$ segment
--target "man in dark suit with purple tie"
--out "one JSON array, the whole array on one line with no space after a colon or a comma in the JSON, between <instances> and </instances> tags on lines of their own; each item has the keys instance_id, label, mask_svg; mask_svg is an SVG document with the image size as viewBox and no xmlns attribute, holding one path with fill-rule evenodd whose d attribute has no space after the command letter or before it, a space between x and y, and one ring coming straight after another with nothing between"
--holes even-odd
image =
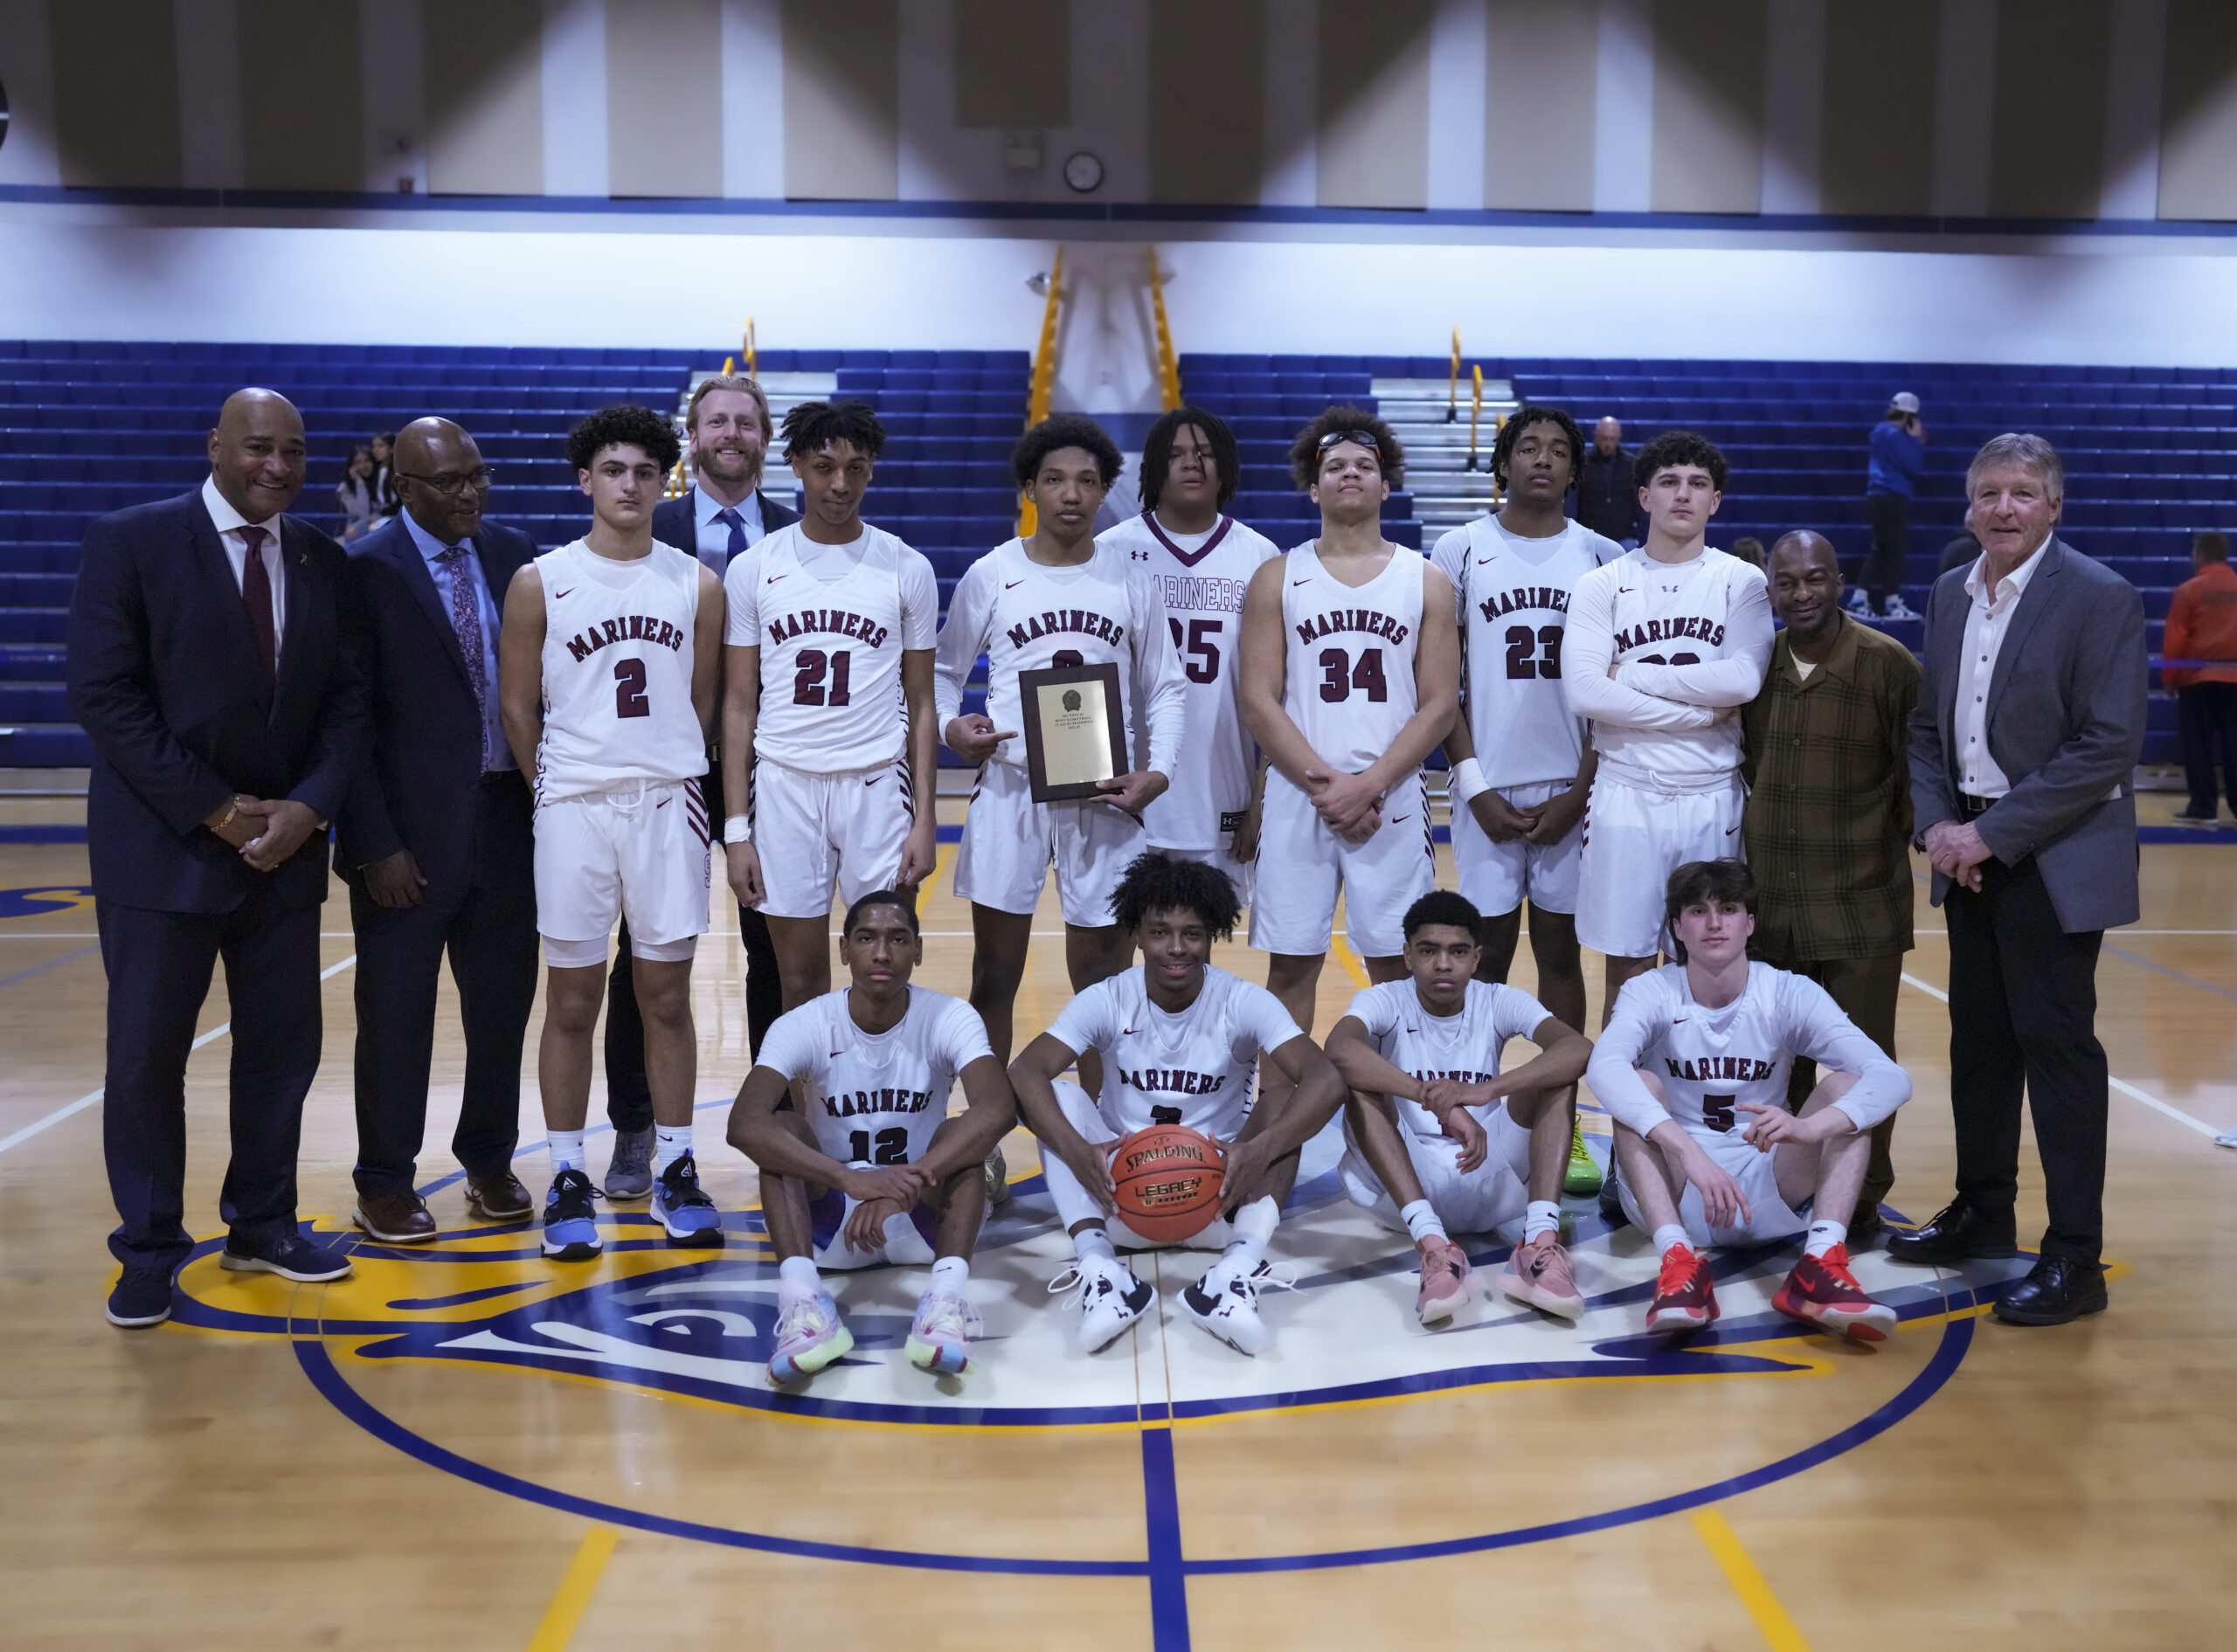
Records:
<instances>
[{"instance_id":1,"label":"man in dark suit with purple tie","mask_svg":"<svg viewBox=\"0 0 2237 1652\"><path fill-rule=\"evenodd\" d=\"M537 553L527 536L483 519L492 475L471 435L448 418L422 418L398 432L393 453L402 512L351 546L349 567L364 627L361 645L370 696L371 753L336 817L336 872L349 884L357 951L355 1085L359 1145L353 1222L374 1239L399 1245L430 1241L439 1230L414 1183L425 1127L440 975L447 950L459 993L466 1048L463 1093L451 1149L465 1171L467 1212L486 1221L524 1221L534 1213L530 1196L509 1169L517 1140L523 1047L538 976L532 794L503 735L497 696L497 652L504 594L515 572Z\"/></svg>"},{"instance_id":2,"label":"man in dark suit with purple tie","mask_svg":"<svg viewBox=\"0 0 2237 1652\"><path fill-rule=\"evenodd\" d=\"M231 1008L231 1158L221 1192L225 1268L321 1282L349 1273L346 1255L298 1232L295 1173L301 1108L322 1053L318 914L327 887L325 832L364 755L365 691L354 665L345 553L326 535L282 514L303 486L307 446L298 411L277 393L250 388L229 397L206 443L212 474L197 492L100 518L87 529L68 628L68 683L73 712L95 745L87 811L92 876L108 992L103 1133L110 1186L121 1219L109 1246L124 1269L107 1302L113 1324L145 1327L169 1317L173 1277L194 1245L184 1225L184 1076L198 1014L222 957Z\"/></svg>"}]
</instances>

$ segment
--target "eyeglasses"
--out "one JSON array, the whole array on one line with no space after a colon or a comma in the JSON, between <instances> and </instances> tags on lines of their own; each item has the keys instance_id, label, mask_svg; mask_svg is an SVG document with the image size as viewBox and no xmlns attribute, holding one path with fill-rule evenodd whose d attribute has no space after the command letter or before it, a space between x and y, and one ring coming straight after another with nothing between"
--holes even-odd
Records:
<instances>
[{"instance_id":1,"label":"eyeglasses","mask_svg":"<svg viewBox=\"0 0 2237 1652\"><path fill-rule=\"evenodd\" d=\"M432 476L400 472L394 473L400 478L418 481L428 486L442 495L454 497L468 488L484 492L491 486L495 468L485 464L467 473L442 473Z\"/></svg>"},{"instance_id":2,"label":"eyeglasses","mask_svg":"<svg viewBox=\"0 0 2237 1652\"><path fill-rule=\"evenodd\" d=\"M1347 443L1359 446L1375 454L1379 464L1381 454L1380 444L1372 433L1359 430L1331 431L1320 439L1317 446L1316 456L1324 456L1335 446Z\"/></svg>"}]
</instances>

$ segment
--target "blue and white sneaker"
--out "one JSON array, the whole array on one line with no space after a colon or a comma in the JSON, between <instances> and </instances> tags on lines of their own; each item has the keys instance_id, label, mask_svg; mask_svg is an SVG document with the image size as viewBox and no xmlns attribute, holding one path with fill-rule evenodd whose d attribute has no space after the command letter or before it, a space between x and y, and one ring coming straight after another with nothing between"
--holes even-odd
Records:
<instances>
[{"instance_id":1,"label":"blue and white sneaker","mask_svg":"<svg viewBox=\"0 0 2237 1652\"><path fill-rule=\"evenodd\" d=\"M553 1181L544 1206L543 1250L548 1259L570 1261L591 1260L599 1255L603 1248L592 1206L593 1188L583 1170L571 1167L559 1172Z\"/></svg>"},{"instance_id":2,"label":"blue and white sneaker","mask_svg":"<svg viewBox=\"0 0 2237 1652\"><path fill-rule=\"evenodd\" d=\"M815 1293L780 1301L775 1349L768 1368L772 1383L784 1386L817 1373L844 1356L853 1346L853 1337L839 1317L835 1300L828 1291L818 1289Z\"/></svg>"},{"instance_id":3,"label":"blue and white sneaker","mask_svg":"<svg viewBox=\"0 0 2237 1652\"><path fill-rule=\"evenodd\" d=\"M904 1347L909 1360L918 1368L938 1375L958 1375L969 1369L969 1340L984 1331L982 1322L975 1308L960 1294L934 1287L921 1298Z\"/></svg>"},{"instance_id":4,"label":"blue and white sneaker","mask_svg":"<svg viewBox=\"0 0 2237 1652\"><path fill-rule=\"evenodd\" d=\"M1271 1264L1262 1261L1248 1275L1223 1259L1181 1293L1181 1303L1186 1315L1210 1335L1247 1355L1256 1356L1266 1347L1269 1337L1257 1307L1257 1293L1266 1288L1294 1289L1292 1278L1275 1273Z\"/></svg>"},{"instance_id":5,"label":"blue and white sneaker","mask_svg":"<svg viewBox=\"0 0 2237 1652\"><path fill-rule=\"evenodd\" d=\"M652 1213L663 1226L672 1243L682 1248L715 1248L724 1243L720 1217L713 1199L697 1184L694 1155L688 1151L673 1160L654 1181Z\"/></svg>"}]
</instances>

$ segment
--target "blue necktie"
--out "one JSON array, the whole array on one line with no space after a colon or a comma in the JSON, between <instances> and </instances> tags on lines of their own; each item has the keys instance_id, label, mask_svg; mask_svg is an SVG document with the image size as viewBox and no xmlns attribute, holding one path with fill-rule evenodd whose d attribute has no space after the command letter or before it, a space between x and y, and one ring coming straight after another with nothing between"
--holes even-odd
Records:
<instances>
[{"instance_id":1,"label":"blue necktie","mask_svg":"<svg viewBox=\"0 0 2237 1652\"><path fill-rule=\"evenodd\" d=\"M477 595L465 565L469 548L459 544L445 549L437 558L448 570L451 589L450 619L464 658L482 730L483 765L486 770L489 762L487 714L488 687Z\"/></svg>"},{"instance_id":2,"label":"blue necktie","mask_svg":"<svg viewBox=\"0 0 2237 1652\"><path fill-rule=\"evenodd\" d=\"M725 567L749 547L742 520L734 508L726 507L717 513L713 520L726 524L729 530L729 540L725 556Z\"/></svg>"}]
</instances>

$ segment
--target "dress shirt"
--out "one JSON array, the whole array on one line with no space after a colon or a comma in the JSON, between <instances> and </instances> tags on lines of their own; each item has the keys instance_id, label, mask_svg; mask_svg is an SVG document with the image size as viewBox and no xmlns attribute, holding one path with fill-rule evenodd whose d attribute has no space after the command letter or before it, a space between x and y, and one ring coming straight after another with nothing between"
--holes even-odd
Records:
<instances>
[{"instance_id":1,"label":"dress shirt","mask_svg":"<svg viewBox=\"0 0 2237 1652\"><path fill-rule=\"evenodd\" d=\"M728 524L714 520L718 513L726 508L734 508L741 522L749 550L763 538L765 531L761 515L758 489L751 490L738 507L725 507L695 484L693 490L697 540L695 550L699 559L720 577L725 573L729 558L730 532Z\"/></svg>"},{"instance_id":2,"label":"dress shirt","mask_svg":"<svg viewBox=\"0 0 2237 1652\"><path fill-rule=\"evenodd\" d=\"M514 771L517 766L503 729L498 688L498 649L501 614L492 595L472 538L461 542L469 553L460 565L471 583L480 621L485 681L488 686L484 708L484 771ZM452 570L440 560L450 548L420 525L409 511L402 511L399 517L426 565L436 589L447 626L454 598Z\"/></svg>"},{"instance_id":3,"label":"dress shirt","mask_svg":"<svg viewBox=\"0 0 2237 1652\"><path fill-rule=\"evenodd\" d=\"M2014 612L2053 536L2047 534L2042 543L1991 591L1985 589L1987 557L1984 551L1963 582L1970 601L1964 631L1954 719L1959 791L1983 798L1999 798L2010 793L2011 783L1991 754L1988 740L1986 699L1991 686L1996 662Z\"/></svg>"},{"instance_id":4,"label":"dress shirt","mask_svg":"<svg viewBox=\"0 0 2237 1652\"><path fill-rule=\"evenodd\" d=\"M245 580L246 544L241 531L251 525L261 528L267 535L260 550L272 592L275 669L284 645L286 598L280 540L282 517L277 515L260 523L251 524L218 491L212 478L204 480L201 496L224 545L238 591Z\"/></svg>"}]
</instances>

